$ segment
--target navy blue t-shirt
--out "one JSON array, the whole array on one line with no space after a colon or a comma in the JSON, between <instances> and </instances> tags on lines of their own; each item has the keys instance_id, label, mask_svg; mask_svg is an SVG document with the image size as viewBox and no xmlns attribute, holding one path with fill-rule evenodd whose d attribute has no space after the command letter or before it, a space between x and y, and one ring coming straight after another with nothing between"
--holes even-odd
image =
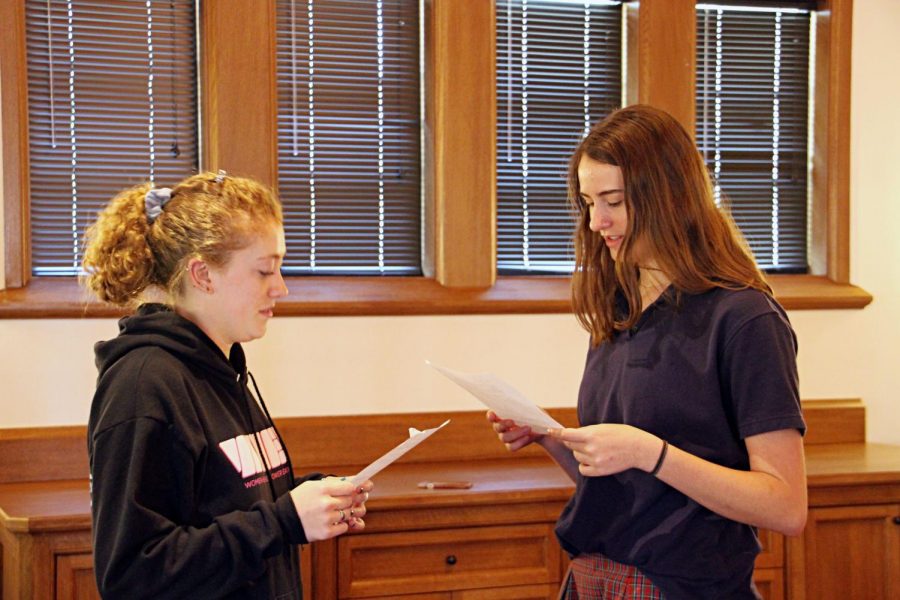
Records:
<instances>
[{"instance_id":1,"label":"navy blue t-shirt","mask_svg":"<svg viewBox=\"0 0 900 600\"><path fill-rule=\"evenodd\" d=\"M672 287L642 314L636 326L589 350L578 400L579 424L624 423L643 429L696 456L730 468L749 470L749 458L743 438L771 431L794 428L806 433L799 402L795 335L784 311L773 298L756 290L735 291L716 288L702 294L675 294ZM632 469L608 477L578 477L575 494L562 512L555 532L569 554L601 553L614 560L636 566L658 586L668 600L708 598L756 598L751 583L754 560L760 548L754 529L716 514L644 471Z\"/></svg>"}]
</instances>

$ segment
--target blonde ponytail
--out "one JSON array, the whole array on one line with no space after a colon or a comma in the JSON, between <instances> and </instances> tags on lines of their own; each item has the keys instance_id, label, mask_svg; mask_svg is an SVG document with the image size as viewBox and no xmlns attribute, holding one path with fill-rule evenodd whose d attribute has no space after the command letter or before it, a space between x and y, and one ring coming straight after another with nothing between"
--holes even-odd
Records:
<instances>
[{"instance_id":1,"label":"blonde ponytail","mask_svg":"<svg viewBox=\"0 0 900 600\"><path fill-rule=\"evenodd\" d=\"M83 278L84 285L103 301L122 306L135 303L142 292L152 284L153 253L148 243L149 223L144 212L144 198L151 185L143 184L124 191L117 195L100 214L97 220L88 230L83 266L86 273Z\"/></svg>"}]
</instances>

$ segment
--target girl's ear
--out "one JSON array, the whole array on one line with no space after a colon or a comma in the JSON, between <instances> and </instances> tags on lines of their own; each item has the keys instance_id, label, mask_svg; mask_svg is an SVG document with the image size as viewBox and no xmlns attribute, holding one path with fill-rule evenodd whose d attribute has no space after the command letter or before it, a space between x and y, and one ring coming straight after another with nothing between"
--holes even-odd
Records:
<instances>
[{"instance_id":1,"label":"girl's ear","mask_svg":"<svg viewBox=\"0 0 900 600\"><path fill-rule=\"evenodd\" d=\"M212 293L213 289L208 266L206 262L198 258L191 258L186 269L190 285L206 293Z\"/></svg>"}]
</instances>

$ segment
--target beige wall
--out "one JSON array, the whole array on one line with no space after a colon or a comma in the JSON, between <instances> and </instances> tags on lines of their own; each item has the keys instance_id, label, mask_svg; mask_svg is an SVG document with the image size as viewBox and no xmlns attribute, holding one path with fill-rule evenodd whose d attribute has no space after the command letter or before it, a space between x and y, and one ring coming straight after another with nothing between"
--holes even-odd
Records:
<instances>
[{"instance_id":1,"label":"beige wall","mask_svg":"<svg viewBox=\"0 0 900 600\"><path fill-rule=\"evenodd\" d=\"M537 402L549 406L574 406L587 340L571 315L499 316L275 318L265 339L247 345L250 363L273 414L279 416L479 409L480 405L424 365L424 358L459 369L491 371L505 378ZM854 16L851 203L852 217L852 280L876 297L865 310L823 311L792 311L790 315L800 340L801 395L805 398L861 397L868 406L868 428L870 440L900 444L900 227L900 123L895 110L900 103L900 80L890 74L885 57L900 56L900 4L894 0L857 0ZM0 427L86 423L95 374L90 349L92 342L115 335L113 320L0 320L0 379L3 391Z\"/></svg>"}]
</instances>

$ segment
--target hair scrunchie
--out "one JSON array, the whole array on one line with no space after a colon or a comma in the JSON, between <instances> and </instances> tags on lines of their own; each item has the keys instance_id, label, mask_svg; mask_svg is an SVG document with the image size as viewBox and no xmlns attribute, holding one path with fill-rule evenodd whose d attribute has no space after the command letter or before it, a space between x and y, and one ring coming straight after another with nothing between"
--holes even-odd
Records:
<instances>
[{"instance_id":1,"label":"hair scrunchie","mask_svg":"<svg viewBox=\"0 0 900 600\"><path fill-rule=\"evenodd\" d=\"M164 206L168 203L171 198L172 189L168 188L153 188L146 193L145 200L145 212L149 223L152 224L161 213Z\"/></svg>"}]
</instances>

